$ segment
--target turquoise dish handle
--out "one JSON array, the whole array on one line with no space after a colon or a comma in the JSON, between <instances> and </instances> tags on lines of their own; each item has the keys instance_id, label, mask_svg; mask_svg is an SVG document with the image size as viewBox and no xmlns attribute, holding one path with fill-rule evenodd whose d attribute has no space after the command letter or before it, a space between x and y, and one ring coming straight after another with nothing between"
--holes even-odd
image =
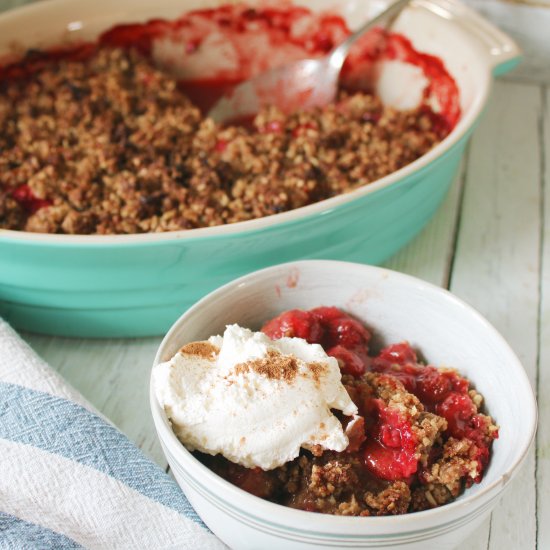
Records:
<instances>
[{"instance_id":1,"label":"turquoise dish handle","mask_svg":"<svg viewBox=\"0 0 550 550\"><path fill-rule=\"evenodd\" d=\"M497 65L493 67L492 74L496 77L500 76L509 72L512 70L521 62L522 56L518 54L517 56L511 59L504 61Z\"/></svg>"},{"instance_id":2,"label":"turquoise dish handle","mask_svg":"<svg viewBox=\"0 0 550 550\"><path fill-rule=\"evenodd\" d=\"M456 21L464 30L478 41L482 55L486 55L493 76L500 76L512 70L518 65L522 58L521 50L514 40L494 26L474 10L457 0L415 0L412 4L421 6L447 19Z\"/></svg>"}]
</instances>

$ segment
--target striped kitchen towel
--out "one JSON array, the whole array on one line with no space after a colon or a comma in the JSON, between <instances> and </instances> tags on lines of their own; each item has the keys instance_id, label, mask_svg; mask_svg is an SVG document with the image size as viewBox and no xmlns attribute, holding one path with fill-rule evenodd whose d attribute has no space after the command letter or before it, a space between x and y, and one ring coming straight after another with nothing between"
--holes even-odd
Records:
<instances>
[{"instance_id":1,"label":"striped kitchen towel","mask_svg":"<svg viewBox=\"0 0 550 550\"><path fill-rule=\"evenodd\" d=\"M8 325L0 319L0 549L131 548L170 548L215 550L225 547L203 524L177 485L164 471L143 455L141 451L104 418L26 345Z\"/></svg>"}]
</instances>

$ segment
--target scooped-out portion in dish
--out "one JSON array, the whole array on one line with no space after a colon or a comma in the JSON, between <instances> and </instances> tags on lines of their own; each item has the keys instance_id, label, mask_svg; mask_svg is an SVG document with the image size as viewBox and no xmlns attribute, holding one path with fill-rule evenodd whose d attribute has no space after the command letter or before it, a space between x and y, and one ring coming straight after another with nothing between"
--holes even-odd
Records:
<instances>
[{"instance_id":1,"label":"scooped-out portion in dish","mask_svg":"<svg viewBox=\"0 0 550 550\"><path fill-rule=\"evenodd\" d=\"M375 353L370 349L371 331L356 319L336 307L321 307L308 311L290 310L267 322L259 333L232 324L223 335L185 345L171 360L154 367L153 380L156 395L180 441L208 467L233 484L261 498L296 509L337 515L362 516L401 514L438 507L454 500L468 487L481 481L490 459L492 443L498 436L498 426L483 410L483 398L457 370L424 364L407 342L392 344Z\"/></svg>"},{"instance_id":2,"label":"scooped-out portion in dish","mask_svg":"<svg viewBox=\"0 0 550 550\"><path fill-rule=\"evenodd\" d=\"M310 111L283 113L274 106L263 109L253 120L220 126L203 114L228 87L269 68L302 58L323 56L350 33L342 17L331 13L315 14L304 8L287 5L254 9L241 4L191 12L174 21L156 20L142 24L120 25L104 33L96 42L27 53L23 60L0 67L0 228L43 233L86 234L130 234L199 228L250 220L299 208L355 189L384 177L424 155L449 134L461 115L457 85L439 58L418 52L406 37L375 29L354 47L343 68L339 95L335 103ZM410 64L424 84L412 107L404 111L383 104L372 88L381 63Z\"/></svg>"}]
</instances>

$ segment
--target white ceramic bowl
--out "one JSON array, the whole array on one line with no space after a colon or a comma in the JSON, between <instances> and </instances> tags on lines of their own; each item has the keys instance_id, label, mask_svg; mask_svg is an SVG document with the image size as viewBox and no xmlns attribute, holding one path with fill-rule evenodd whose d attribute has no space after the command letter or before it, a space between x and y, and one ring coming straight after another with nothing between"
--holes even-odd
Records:
<instances>
[{"instance_id":1,"label":"white ceramic bowl","mask_svg":"<svg viewBox=\"0 0 550 550\"><path fill-rule=\"evenodd\" d=\"M525 457L535 433L537 416L535 399L528 378L513 351L492 326L473 309L446 291L417 279L381 268L334 261L302 261L271 267L251 274L226 285L208 295L179 318L162 342L155 359L155 364L170 358L183 344L223 332L225 325L231 323L258 329L264 321L288 309L333 305L344 309L372 327L380 344L408 340L431 364L455 367L470 379L485 397L487 410L500 426L500 437L494 444L491 462L481 483L470 488L454 502L436 509L394 517L339 517L294 510L254 497L219 477L199 462L175 437L165 414L151 390L151 408L159 438L175 477L199 515L215 534L231 547L238 549L290 549L369 548L446 549L455 547L487 517Z\"/></svg>"}]
</instances>

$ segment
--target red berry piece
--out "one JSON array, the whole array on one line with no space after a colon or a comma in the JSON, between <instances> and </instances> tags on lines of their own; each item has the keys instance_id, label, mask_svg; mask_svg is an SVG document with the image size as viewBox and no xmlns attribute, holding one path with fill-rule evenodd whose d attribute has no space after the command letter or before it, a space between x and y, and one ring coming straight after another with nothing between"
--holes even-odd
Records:
<instances>
[{"instance_id":1,"label":"red berry piece","mask_svg":"<svg viewBox=\"0 0 550 550\"><path fill-rule=\"evenodd\" d=\"M407 478L416 473L418 466L418 462L413 454L400 449L388 448L375 440L367 440L364 449L364 458L367 469L375 476L381 479L392 481Z\"/></svg>"},{"instance_id":2,"label":"red berry piece","mask_svg":"<svg viewBox=\"0 0 550 550\"><path fill-rule=\"evenodd\" d=\"M222 139L218 139L214 147L214 149L218 152L223 152L226 150L228 143L228 141Z\"/></svg>"},{"instance_id":3,"label":"red berry piece","mask_svg":"<svg viewBox=\"0 0 550 550\"><path fill-rule=\"evenodd\" d=\"M322 52L327 53L334 47L333 37L328 33L327 33L320 29L312 39L313 50Z\"/></svg>"},{"instance_id":4,"label":"red berry piece","mask_svg":"<svg viewBox=\"0 0 550 550\"><path fill-rule=\"evenodd\" d=\"M328 322L334 319L339 319L344 315L342 311L336 307L321 306L310 310L311 314L318 318L323 324Z\"/></svg>"},{"instance_id":5,"label":"red berry piece","mask_svg":"<svg viewBox=\"0 0 550 550\"><path fill-rule=\"evenodd\" d=\"M415 473L418 467L418 461L416 453L417 438L412 429L412 425L396 411L385 406L384 401L376 400L378 408L378 418L376 424L370 429L368 434L370 437L364 447L364 457L366 466L373 475L386 480L394 480L407 478Z\"/></svg>"},{"instance_id":6,"label":"red berry piece","mask_svg":"<svg viewBox=\"0 0 550 550\"><path fill-rule=\"evenodd\" d=\"M392 448L400 448L402 444L401 435L401 431L397 427L389 425L380 425L379 437L380 441L385 447Z\"/></svg>"},{"instance_id":7,"label":"red berry piece","mask_svg":"<svg viewBox=\"0 0 550 550\"><path fill-rule=\"evenodd\" d=\"M457 438L468 437L467 433L471 419L476 412L475 407L471 399L468 395L452 392L441 402L436 405L436 413L446 419L448 424L447 432L452 436Z\"/></svg>"},{"instance_id":8,"label":"red berry piece","mask_svg":"<svg viewBox=\"0 0 550 550\"><path fill-rule=\"evenodd\" d=\"M452 385L451 381L444 373L440 373L435 367L428 366L421 369L422 371L418 377L416 384L416 393L417 395L423 403L435 404L444 400L452 389Z\"/></svg>"},{"instance_id":9,"label":"red berry piece","mask_svg":"<svg viewBox=\"0 0 550 550\"><path fill-rule=\"evenodd\" d=\"M338 345L351 349L363 347L365 355L367 352L367 345L370 340L371 336L370 332L358 321L337 308L323 306L311 310L311 313L318 318L326 332L323 344L326 347L332 347Z\"/></svg>"},{"instance_id":10,"label":"red berry piece","mask_svg":"<svg viewBox=\"0 0 550 550\"><path fill-rule=\"evenodd\" d=\"M323 331L317 318L309 312L298 310L291 310L283 313L265 324L262 328L262 332L272 339L278 339L284 337L295 337L304 339L310 343L320 343L323 335Z\"/></svg>"},{"instance_id":11,"label":"red berry piece","mask_svg":"<svg viewBox=\"0 0 550 550\"><path fill-rule=\"evenodd\" d=\"M417 359L416 354L408 342L401 342L403 343L394 344L387 347L382 350L379 355L378 358L389 362L395 364L403 365L407 363L417 363Z\"/></svg>"},{"instance_id":12,"label":"red berry piece","mask_svg":"<svg viewBox=\"0 0 550 550\"><path fill-rule=\"evenodd\" d=\"M453 374L449 376L452 386L452 390L458 393L467 394L469 389L469 382L465 379L453 373Z\"/></svg>"},{"instance_id":13,"label":"red berry piece","mask_svg":"<svg viewBox=\"0 0 550 550\"><path fill-rule=\"evenodd\" d=\"M325 328L326 332L326 339L330 345L339 345L349 349L360 347L366 347L370 339L371 335L361 323L347 316L331 320L327 323Z\"/></svg>"},{"instance_id":14,"label":"red berry piece","mask_svg":"<svg viewBox=\"0 0 550 550\"><path fill-rule=\"evenodd\" d=\"M358 377L365 373L366 368L366 364L360 356L352 351L340 345L330 348L327 352L328 355L337 359L341 370L342 374L349 374Z\"/></svg>"},{"instance_id":15,"label":"red berry piece","mask_svg":"<svg viewBox=\"0 0 550 550\"><path fill-rule=\"evenodd\" d=\"M379 402L378 426L378 430L375 437L387 447L400 448L404 451L414 454L416 447L417 438L413 432L411 423L395 410L383 405L383 402Z\"/></svg>"},{"instance_id":16,"label":"red berry piece","mask_svg":"<svg viewBox=\"0 0 550 550\"><path fill-rule=\"evenodd\" d=\"M22 184L15 189L11 194L14 200L18 202L26 211L32 214L43 208L52 205L51 201L44 199L40 199L35 196L31 188L27 184Z\"/></svg>"}]
</instances>

